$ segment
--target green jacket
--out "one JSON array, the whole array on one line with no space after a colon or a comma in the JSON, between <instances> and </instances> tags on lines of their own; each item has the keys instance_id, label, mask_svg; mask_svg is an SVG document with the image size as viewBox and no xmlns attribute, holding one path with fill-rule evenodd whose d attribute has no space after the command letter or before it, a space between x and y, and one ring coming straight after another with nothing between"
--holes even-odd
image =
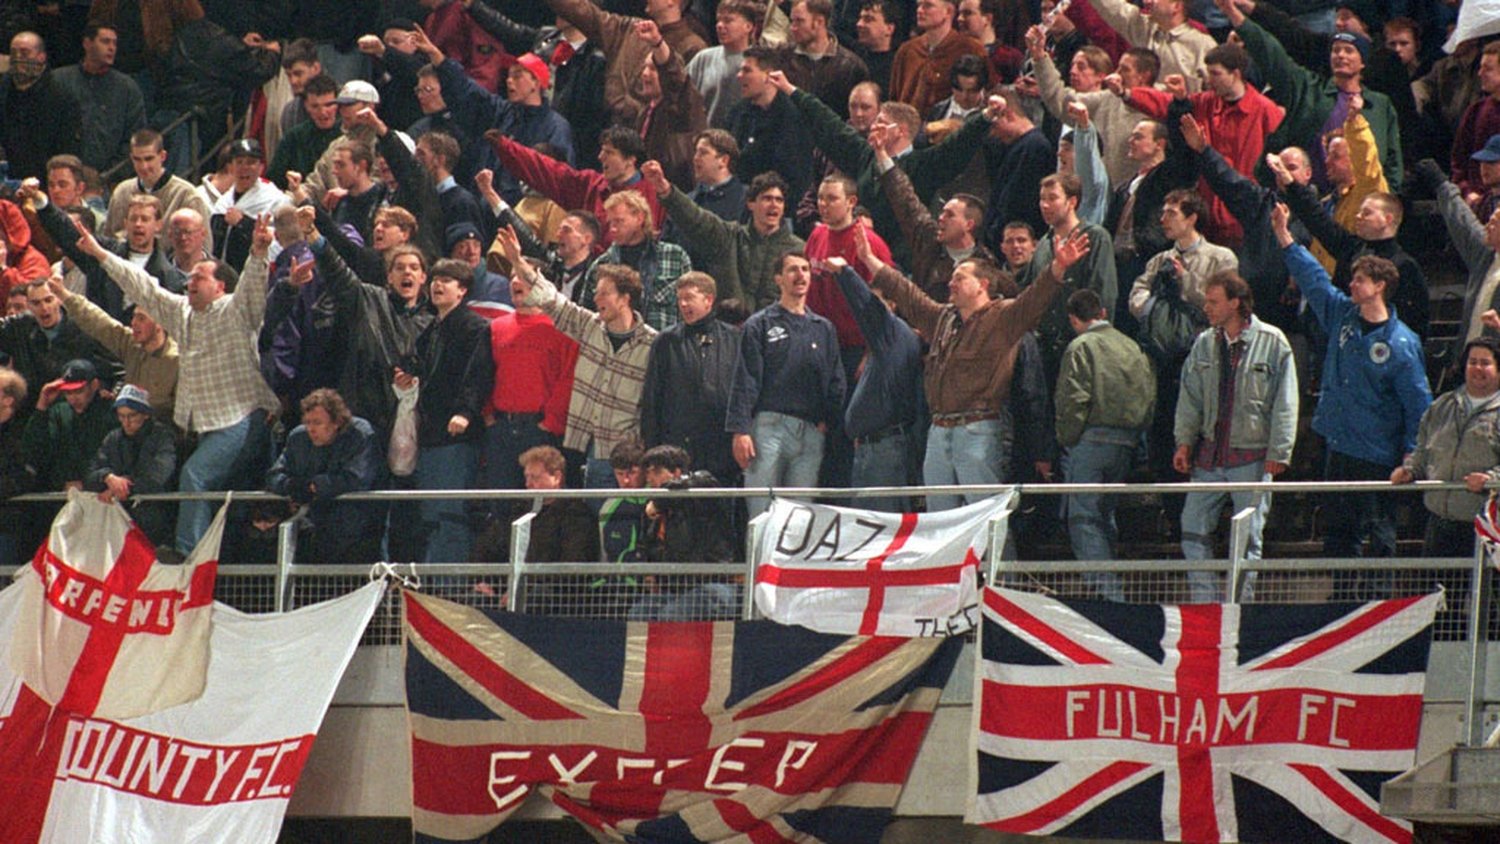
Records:
<instances>
[{"instance_id":1,"label":"green jacket","mask_svg":"<svg viewBox=\"0 0 1500 844\"><path fill-rule=\"evenodd\" d=\"M28 464L35 468L39 491L60 491L67 482L85 480L92 460L108 433L118 427L118 420L109 400L98 396L82 414L76 414L64 398L60 396L46 411L32 413L23 436L23 453Z\"/></svg>"},{"instance_id":2,"label":"green jacket","mask_svg":"<svg viewBox=\"0 0 1500 844\"><path fill-rule=\"evenodd\" d=\"M1064 354L1055 394L1057 441L1066 447L1078 444L1086 428L1105 427L1144 430L1152 419L1155 404L1156 384L1153 366L1136 341L1102 320L1092 325L1069 344Z\"/></svg>"},{"instance_id":3,"label":"green jacket","mask_svg":"<svg viewBox=\"0 0 1500 844\"><path fill-rule=\"evenodd\" d=\"M1323 126L1336 103L1339 91L1332 80L1297 64L1276 38L1252 21L1248 20L1236 30L1263 77L1268 96L1285 109L1286 115L1280 126L1266 142L1266 150L1277 150L1289 145L1317 144ZM1399 190L1403 177L1401 141L1396 111L1388 97L1365 86L1361 92L1365 103L1362 111L1375 137L1385 175L1392 191Z\"/></svg>"},{"instance_id":4,"label":"green jacket","mask_svg":"<svg viewBox=\"0 0 1500 844\"><path fill-rule=\"evenodd\" d=\"M709 256L704 271L714 278L718 286L716 297L719 301L739 296L752 311L765 307L780 298L774 280L774 268L779 257L786 252L801 250L806 243L784 226L767 237L760 235L751 224L726 221L709 211L698 206L680 189L673 187L668 195L661 199L661 205L681 232L683 241L693 243L699 253Z\"/></svg>"},{"instance_id":5,"label":"green jacket","mask_svg":"<svg viewBox=\"0 0 1500 844\"><path fill-rule=\"evenodd\" d=\"M281 188L286 187L286 172L295 171L307 176L312 173L324 151L344 133L337 121L327 130L319 130L310 120L298 124L284 134L278 143L266 173L266 178Z\"/></svg>"}]
</instances>

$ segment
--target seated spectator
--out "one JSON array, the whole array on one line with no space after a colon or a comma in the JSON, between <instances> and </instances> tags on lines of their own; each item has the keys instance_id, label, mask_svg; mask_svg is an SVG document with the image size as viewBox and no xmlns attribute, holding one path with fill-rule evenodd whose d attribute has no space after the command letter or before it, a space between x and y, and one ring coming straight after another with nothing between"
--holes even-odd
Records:
<instances>
[{"instance_id":1,"label":"seated spectator","mask_svg":"<svg viewBox=\"0 0 1500 844\"><path fill-rule=\"evenodd\" d=\"M7 499L33 491L36 486L36 472L26 458L23 441L26 419L21 415L25 406L27 387L24 377L9 367L0 366L0 565L17 565L36 545L34 538L36 531L25 506L7 503Z\"/></svg>"},{"instance_id":2,"label":"seated spectator","mask_svg":"<svg viewBox=\"0 0 1500 844\"><path fill-rule=\"evenodd\" d=\"M110 431L118 426L108 395L101 395L102 385L98 370L91 360L75 359L67 363L59 378L44 385L38 397L34 414L28 420L23 445L26 458L36 471L38 487L46 491L81 489L88 474L90 462Z\"/></svg>"},{"instance_id":3,"label":"seated spectator","mask_svg":"<svg viewBox=\"0 0 1500 844\"><path fill-rule=\"evenodd\" d=\"M155 545L171 545L173 506L165 502L144 502L131 499L134 495L167 492L174 488L177 459L175 438L171 424L156 421L150 394L139 386L125 384L112 404L119 427L107 434L92 461L83 488L98 493L101 502L119 502L126 507L135 522Z\"/></svg>"},{"instance_id":4,"label":"seated spectator","mask_svg":"<svg viewBox=\"0 0 1500 844\"><path fill-rule=\"evenodd\" d=\"M268 491L289 497L296 505L307 507L299 525L297 562L302 563L364 564L379 558L382 530L375 516L378 511L372 504L335 500L340 494L373 490L379 472L383 449L368 421L352 415L338 392L324 388L309 393L301 402L301 423L288 434L285 448L265 480Z\"/></svg>"},{"instance_id":5,"label":"seated spectator","mask_svg":"<svg viewBox=\"0 0 1500 844\"><path fill-rule=\"evenodd\" d=\"M728 562L734 559L729 511L724 500L705 498L658 498L647 504L647 559L652 562L693 563ZM683 621L734 618L738 610L735 586L722 582L705 582L703 577L677 576L646 577L646 596L629 609L631 620ZM641 460L648 487L672 490L683 490L719 487L719 481L710 473L699 471L688 474L691 460L687 452L677 446L663 445L650 449Z\"/></svg>"},{"instance_id":6,"label":"seated spectator","mask_svg":"<svg viewBox=\"0 0 1500 844\"><path fill-rule=\"evenodd\" d=\"M645 516L647 499L638 495L628 495L604 500L599 512L598 523L605 563L645 562ZM611 454L610 461L617 487L622 490L639 490L645 485L641 463L645 450L638 440L627 440L617 445Z\"/></svg>"},{"instance_id":7,"label":"seated spectator","mask_svg":"<svg viewBox=\"0 0 1500 844\"><path fill-rule=\"evenodd\" d=\"M531 523L525 563L594 562L600 560L600 544L597 518L587 502L579 499L543 499ZM526 489L540 491L563 489L566 472L566 461L558 450L550 446L536 446L521 454L518 460L524 475Z\"/></svg>"}]
</instances>

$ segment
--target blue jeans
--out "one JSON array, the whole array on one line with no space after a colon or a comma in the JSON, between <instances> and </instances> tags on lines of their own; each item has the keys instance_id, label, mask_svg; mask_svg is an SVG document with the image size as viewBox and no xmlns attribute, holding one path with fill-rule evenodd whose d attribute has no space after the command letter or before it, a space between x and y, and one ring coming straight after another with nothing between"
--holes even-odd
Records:
<instances>
[{"instance_id":1,"label":"blue jeans","mask_svg":"<svg viewBox=\"0 0 1500 844\"><path fill-rule=\"evenodd\" d=\"M1003 483L1012 440L1011 426L1007 418L978 421L955 427L942 427L935 424L930 428L923 466L923 482L928 486L986 484ZM951 509L986 498L984 494L967 494L962 496L948 495L927 495L928 511Z\"/></svg>"},{"instance_id":2,"label":"blue jeans","mask_svg":"<svg viewBox=\"0 0 1500 844\"><path fill-rule=\"evenodd\" d=\"M770 411L755 414L752 424L752 436L756 454L745 471L745 487L813 487L817 485L819 469L823 454L824 436L814 423L795 417ZM753 518L769 508L769 499L764 497L749 498L749 517Z\"/></svg>"},{"instance_id":3,"label":"blue jeans","mask_svg":"<svg viewBox=\"0 0 1500 844\"><path fill-rule=\"evenodd\" d=\"M423 562L470 562L470 534L467 515L466 501L459 499L445 500L423 500L420 510L427 537ZM470 441L440 446L421 446L415 475L418 490L471 489L476 476L478 461L478 446Z\"/></svg>"},{"instance_id":4,"label":"blue jeans","mask_svg":"<svg viewBox=\"0 0 1500 844\"><path fill-rule=\"evenodd\" d=\"M856 442L854 447L851 483L853 487L890 486L905 486L909 481L909 472L911 453L910 441L905 433L890 435L873 443ZM904 512L909 509L906 496L852 499L851 506L891 512Z\"/></svg>"},{"instance_id":5,"label":"blue jeans","mask_svg":"<svg viewBox=\"0 0 1500 844\"><path fill-rule=\"evenodd\" d=\"M1104 427L1085 429L1081 441L1068 449L1063 462L1064 479L1068 483L1091 484L1123 482L1131 469L1140 437L1138 431ZM1115 496L1087 493L1067 496L1066 504L1069 538L1075 559L1085 561L1104 561L1113 559L1113 545L1117 532L1114 516ZM1123 601L1124 596L1119 574L1112 572L1087 572L1083 578L1100 596L1108 600Z\"/></svg>"},{"instance_id":6,"label":"blue jeans","mask_svg":"<svg viewBox=\"0 0 1500 844\"><path fill-rule=\"evenodd\" d=\"M231 426L200 434L197 445L182 466L178 488L184 492L199 492L225 490L244 485L246 474L262 473L262 481L271 445L265 410L255 410ZM183 501L179 506L175 543L176 550L189 556L199 540L208 529L220 504L216 500Z\"/></svg>"},{"instance_id":7,"label":"blue jeans","mask_svg":"<svg viewBox=\"0 0 1500 844\"><path fill-rule=\"evenodd\" d=\"M1249 507L1254 507L1246 550L1246 559L1257 560L1261 558L1263 525L1270 506L1270 494L1239 491L1235 492L1192 492L1187 495L1181 517L1183 557L1187 560L1207 560L1213 556L1212 531L1216 527L1225 502L1232 503L1232 514ZM1271 476L1265 472L1263 461L1230 468L1192 469L1191 481L1201 483L1271 481ZM1187 575L1191 603L1210 603L1222 601L1225 593L1215 572L1191 571ZM1245 580L1247 590L1253 587L1255 572L1250 572Z\"/></svg>"}]
</instances>

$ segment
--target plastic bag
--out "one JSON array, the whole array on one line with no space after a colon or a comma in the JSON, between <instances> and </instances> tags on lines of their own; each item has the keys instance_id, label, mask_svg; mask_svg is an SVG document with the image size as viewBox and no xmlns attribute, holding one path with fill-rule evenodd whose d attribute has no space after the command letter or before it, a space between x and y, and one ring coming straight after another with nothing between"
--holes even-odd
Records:
<instances>
[{"instance_id":1,"label":"plastic bag","mask_svg":"<svg viewBox=\"0 0 1500 844\"><path fill-rule=\"evenodd\" d=\"M398 402L388 452L388 464L393 475L404 477L412 475L416 468L418 454L417 407L420 385L414 383L410 388L393 386Z\"/></svg>"}]
</instances>

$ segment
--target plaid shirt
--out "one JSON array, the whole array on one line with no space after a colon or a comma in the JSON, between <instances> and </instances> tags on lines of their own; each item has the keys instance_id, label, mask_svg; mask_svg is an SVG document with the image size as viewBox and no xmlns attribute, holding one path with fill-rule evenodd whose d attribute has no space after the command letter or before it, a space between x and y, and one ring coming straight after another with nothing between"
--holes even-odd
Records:
<instances>
[{"instance_id":1,"label":"plaid shirt","mask_svg":"<svg viewBox=\"0 0 1500 844\"><path fill-rule=\"evenodd\" d=\"M275 413L279 403L260 374L257 338L267 302L268 265L263 257L249 257L234 294L223 295L202 311L192 310L186 296L165 290L151 276L125 259L110 254L101 265L122 290L148 312L179 345L180 363L174 420L185 431L204 433L229 427L259 408Z\"/></svg>"},{"instance_id":2,"label":"plaid shirt","mask_svg":"<svg viewBox=\"0 0 1500 844\"><path fill-rule=\"evenodd\" d=\"M643 321L638 312L630 336L617 352L602 320L597 314L570 301L539 273L534 278L532 290L522 304L539 307L552 318L557 329L579 343L563 446L588 453L591 438L594 445L592 456L607 458L618 443L630 438L639 438L639 409L651 347L658 332Z\"/></svg>"},{"instance_id":3,"label":"plaid shirt","mask_svg":"<svg viewBox=\"0 0 1500 844\"><path fill-rule=\"evenodd\" d=\"M592 305L598 265L611 263L631 266L639 272L644 290L640 310L646 323L659 332L681 321L677 305L675 283L681 275L692 270L691 260L683 247L652 238L639 264L631 264L623 260L619 244L612 244L592 266L584 283L584 289L576 300Z\"/></svg>"}]
</instances>

